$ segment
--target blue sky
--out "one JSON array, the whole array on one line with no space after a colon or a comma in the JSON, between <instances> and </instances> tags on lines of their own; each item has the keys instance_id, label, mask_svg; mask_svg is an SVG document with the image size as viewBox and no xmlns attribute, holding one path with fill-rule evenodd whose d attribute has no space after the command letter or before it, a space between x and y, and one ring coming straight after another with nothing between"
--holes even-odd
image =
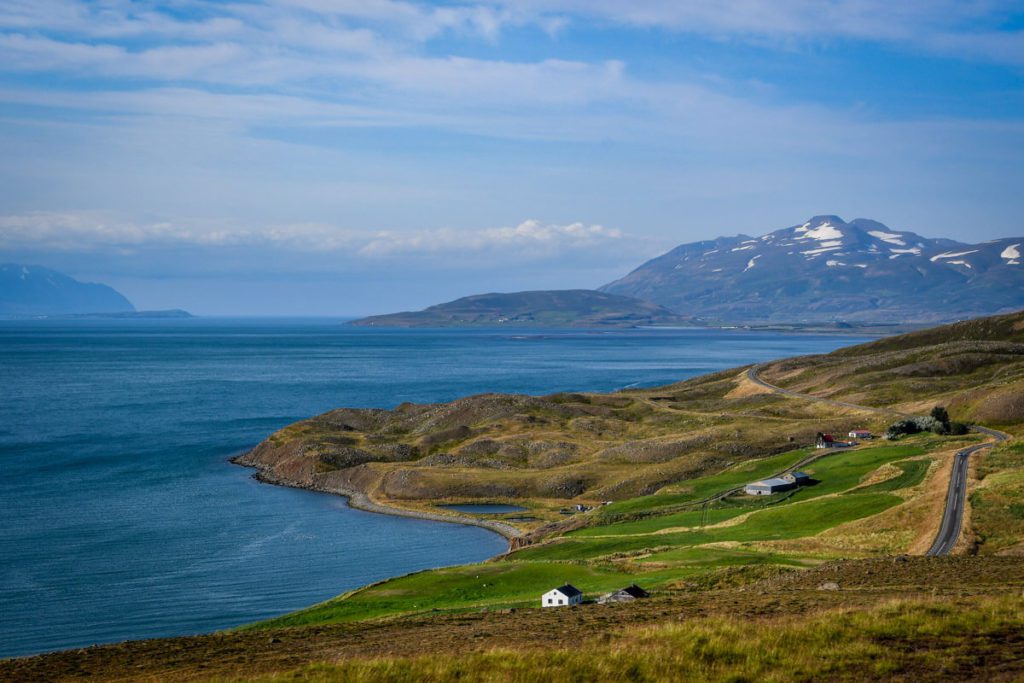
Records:
<instances>
[{"instance_id":1,"label":"blue sky","mask_svg":"<svg viewBox=\"0 0 1024 683\"><path fill-rule=\"evenodd\" d=\"M389 0L126 1L4 0L0 13L0 260L42 264L116 286L141 308L183 307L202 314L359 314L413 308L480 291L599 286L678 243L735 233L761 234L824 213L873 218L898 229L971 241L1023 234L1021 189L1024 185L1024 3L938 0L617 1L573 0L425 3Z\"/></svg>"}]
</instances>

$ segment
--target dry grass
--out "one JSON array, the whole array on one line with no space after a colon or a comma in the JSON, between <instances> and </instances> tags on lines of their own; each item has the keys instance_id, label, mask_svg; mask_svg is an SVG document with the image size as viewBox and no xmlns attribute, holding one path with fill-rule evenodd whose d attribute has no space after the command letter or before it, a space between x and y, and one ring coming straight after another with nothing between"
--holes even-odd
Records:
<instances>
[{"instance_id":1,"label":"dry grass","mask_svg":"<svg viewBox=\"0 0 1024 683\"><path fill-rule=\"evenodd\" d=\"M1018 598L977 600L968 611L934 600L898 600L867 610L840 610L809 618L785 617L754 621L720 617L629 629L600 638L588 638L578 647L543 651L502 648L453 659L438 655L317 664L262 679L269 681L287 680L372 682L439 681L667 681L690 680L722 681L865 680L878 678L927 680L1010 679L1024 673L1024 663L1016 649L1024 645L1024 599Z\"/></svg>"},{"instance_id":2,"label":"dry grass","mask_svg":"<svg viewBox=\"0 0 1024 683\"><path fill-rule=\"evenodd\" d=\"M704 627L742 628L745 640L769 645L784 632L799 635L800 629L849 617L849 637L869 640L902 667L902 675L917 674L939 680L1020 675L1019 670L1003 668L1008 656L1020 664L1022 625L1005 632L993 629L1009 611L1020 619L1024 609L1018 598L1024 588L1024 564L1017 558L989 557L981 558L915 558L833 562L799 572L770 566L726 568L680 583L680 589L657 591L651 599L617 606L588 605L568 610L523 609L516 612L439 613L372 622L258 631L248 631L110 645L0 662L0 680L25 681L144 681L247 680L261 676L300 677L319 671L346 681L338 672L383 671L399 660L417 668L424 657L438 666L453 667L485 657L497 647L525 656L524 664L542 663L552 651L571 652L580 645L598 661L610 644L630 642L666 657L677 647L689 648L672 634L699 635ZM820 679L830 674L831 647L823 648L806 677ZM909 600L918 616L900 623L900 608L893 612L892 600ZM918 668L922 660L903 658L908 653L932 651L936 657L930 670ZM873 631L880 614L894 627L903 622L904 630ZM970 622L949 621L946 615L958 615L979 618ZM824 582L837 582L839 591L818 590ZM542 667L529 680L544 680ZM423 675L428 669L412 668L412 675ZM837 664L847 657L835 654Z\"/></svg>"}]
</instances>

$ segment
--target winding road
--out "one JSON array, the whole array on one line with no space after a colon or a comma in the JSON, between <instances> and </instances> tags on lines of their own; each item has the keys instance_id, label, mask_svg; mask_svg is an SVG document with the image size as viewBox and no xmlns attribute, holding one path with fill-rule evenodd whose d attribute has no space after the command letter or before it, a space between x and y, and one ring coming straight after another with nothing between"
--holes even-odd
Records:
<instances>
[{"instance_id":1,"label":"winding road","mask_svg":"<svg viewBox=\"0 0 1024 683\"><path fill-rule=\"evenodd\" d=\"M932 545L926 554L930 556L947 556L954 548L960 536L966 498L968 459L972 454L991 447L1010 438L1008 434L985 427L972 426L970 430L993 437L994 441L973 445L956 452L943 516L939 531ZM746 375L751 382L781 395L813 401L851 409L901 417L914 417L906 413L818 397L814 395L792 391L772 384L762 379L758 374L764 364L757 364L748 369Z\"/></svg>"}]
</instances>

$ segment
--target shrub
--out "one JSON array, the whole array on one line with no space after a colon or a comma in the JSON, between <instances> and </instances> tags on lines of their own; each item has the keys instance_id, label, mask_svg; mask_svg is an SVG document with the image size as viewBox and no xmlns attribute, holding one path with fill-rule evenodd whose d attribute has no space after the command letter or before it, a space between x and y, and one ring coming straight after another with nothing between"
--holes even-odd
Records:
<instances>
[{"instance_id":1,"label":"shrub","mask_svg":"<svg viewBox=\"0 0 1024 683\"><path fill-rule=\"evenodd\" d=\"M921 432L928 431L938 434L945 434L949 432L949 427L939 420L932 416L925 416L901 420L889 426L885 433L884 438L889 439L897 439L904 435L916 434Z\"/></svg>"},{"instance_id":2,"label":"shrub","mask_svg":"<svg viewBox=\"0 0 1024 683\"><path fill-rule=\"evenodd\" d=\"M946 408L942 406L934 406L930 413L930 416L941 423L948 429L950 423L950 417Z\"/></svg>"}]
</instances>

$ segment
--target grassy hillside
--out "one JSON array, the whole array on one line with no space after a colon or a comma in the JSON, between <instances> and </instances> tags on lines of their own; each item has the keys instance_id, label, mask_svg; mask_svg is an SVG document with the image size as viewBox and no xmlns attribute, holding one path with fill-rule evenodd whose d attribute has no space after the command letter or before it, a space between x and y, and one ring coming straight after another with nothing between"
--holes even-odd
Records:
<instances>
[{"instance_id":1,"label":"grassy hillside","mask_svg":"<svg viewBox=\"0 0 1024 683\"><path fill-rule=\"evenodd\" d=\"M264 628L487 606L499 609L532 605L547 586L572 579L592 594L635 580L662 590L711 570L748 565L810 566L829 558L924 552L936 531L944 503L951 453L982 438L918 435L893 446L877 440L850 451L829 452L803 447L819 431L844 433L857 426L880 432L893 417L776 394L750 382L742 368L653 389L610 394L559 394L543 397L484 395L441 405L403 405L392 411L334 411L281 431L254 453L251 460L274 473L276 453L287 452L291 475L302 464L318 487L360 486L376 499L424 511L446 501L515 501L530 507L516 551L496 562L425 573L386 582L260 626ZM990 409L990 397L1017 389L1024 378L1024 343L1019 341L1024 315L1016 314L902 335L824 355L783 360L763 367L760 375L787 388L909 412L924 412L937 403L950 405L956 419L969 419ZM1005 502L1021 493L1015 445L978 458L972 499L979 511L968 534L987 553L1016 548L1024 529L1006 522L1019 511ZM759 499L735 493L738 486L798 467L816 480L814 485ZM589 512L564 514L569 501L595 506ZM1010 412L1000 424L1012 432L1024 422Z\"/></svg>"},{"instance_id":2,"label":"grassy hillside","mask_svg":"<svg viewBox=\"0 0 1024 683\"><path fill-rule=\"evenodd\" d=\"M1014 557L878 559L829 562L800 572L761 565L691 578L676 588L660 590L647 600L617 605L590 605L568 610L544 610L436 612L392 619L230 632L202 636L123 643L0 662L0 680L115 680L232 681L245 680L380 681L461 680L471 681L594 680L876 680L1019 680L1022 674L1024 564Z\"/></svg>"},{"instance_id":3,"label":"grassy hillside","mask_svg":"<svg viewBox=\"0 0 1024 683\"><path fill-rule=\"evenodd\" d=\"M649 496L643 509L611 505L576 517L573 531L552 531L498 561L418 573L370 586L306 610L256 625L260 629L351 621L403 614L476 608L503 609L535 606L539 595L552 586L568 581L584 589L590 597L636 581L651 589L668 589L692 578L733 567L756 565L803 567L816 565L828 558L870 555L879 552L907 552L931 539L939 522L922 503L945 496L945 482L937 462L942 453L968 440L918 436L899 446L881 445L826 454L803 469L820 482L793 492L755 499L738 493L706 505L679 508L685 500L693 501L732 489L737 481L749 481L743 467L690 481L690 494L669 493ZM764 471L807 457L806 450L770 458ZM870 520L889 509L900 510L898 530L890 520ZM814 538L814 546L806 549L794 544ZM858 520L868 520L867 527L846 528Z\"/></svg>"},{"instance_id":4,"label":"grassy hillside","mask_svg":"<svg viewBox=\"0 0 1024 683\"><path fill-rule=\"evenodd\" d=\"M742 368L653 389L626 391L610 394L557 394L541 397L487 394L443 404L403 404L392 410L338 409L280 430L243 459L270 480L345 493L358 491L381 503L444 514L441 504L453 502L517 502L531 509L512 522L528 533L557 522L561 528L570 522L559 511L571 504L615 501L606 513L633 514L654 503L661 507L692 502L707 491L692 488L697 477L712 488L730 481L735 486L786 468L819 431L843 434L857 426L881 433L891 419L883 414L844 409L771 393L747 380ZM822 355L789 359L769 364L760 371L768 381L807 393L911 413L925 413L936 404L947 405L955 420L981 422L1013 432L1024 422L1024 314L1014 314L912 333Z\"/></svg>"},{"instance_id":5,"label":"grassy hillside","mask_svg":"<svg viewBox=\"0 0 1024 683\"><path fill-rule=\"evenodd\" d=\"M931 600L894 601L876 609L842 611L807 617L795 616L758 621L719 617L630 628L604 640L586 639L580 647L524 651L505 648L454 658L440 654L311 665L283 675L272 675L260 680L368 681L495 681L518 680L571 681L667 681L671 680L754 681L905 679L932 680L945 678L965 680L974 675L1011 678L1024 672L1013 646L1024 626L1024 598L1016 597L976 601L968 611L957 605Z\"/></svg>"},{"instance_id":6,"label":"grassy hillside","mask_svg":"<svg viewBox=\"0 0 1024 683\"><path fill-rule=\"evenodd\" d=\"M763 376L771 382L799 391L874 406L891 407L909 412L918 412L935 403L946 404L957 419L979 422L1013 432L1024 422L1024 312L969 321L897 336L837 351L829 355L801 357L773 363L764 369Z\"/></svg>"}]
</instances>

